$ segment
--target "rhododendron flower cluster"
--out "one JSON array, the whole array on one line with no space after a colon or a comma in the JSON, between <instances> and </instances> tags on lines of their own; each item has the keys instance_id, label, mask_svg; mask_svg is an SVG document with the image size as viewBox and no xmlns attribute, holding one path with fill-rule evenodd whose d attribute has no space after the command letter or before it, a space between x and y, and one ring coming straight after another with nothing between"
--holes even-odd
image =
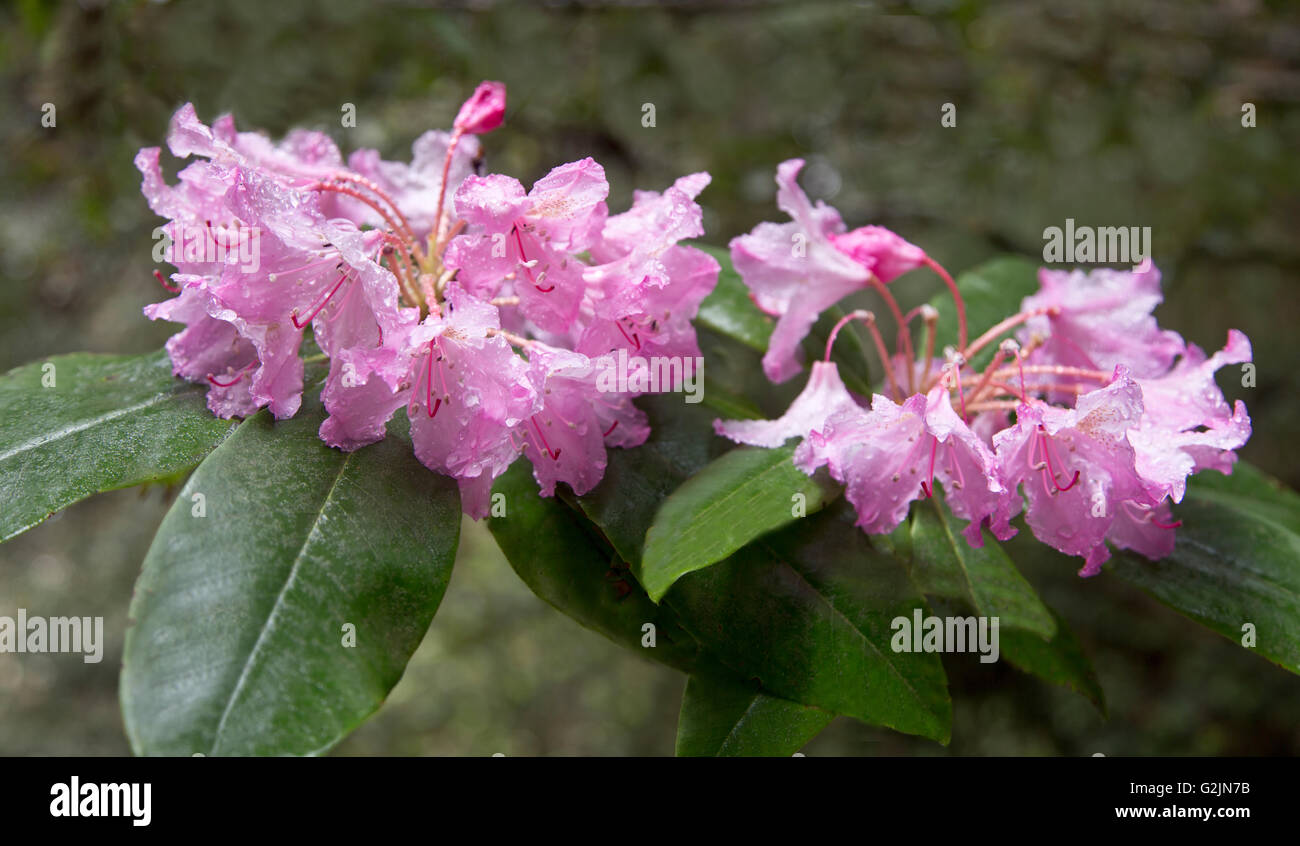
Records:
<instances>
[{"instance_id":1,"label":"rhododendron flower cluster","mask_svg":"<svg viewBox=\"0 0 1300 846\"><path fill-rule=\"evenodd\" d=\"M308 328L329 365L320 395L327 413L319 436L334 448L353 450L383 438L389 418L405 407L416 455L427 467L457 479L466 512L478 518L487 514L491 483L522 453L528 455L544 495L562 481L582 495L601 481L608 447L635 447L648 436L647 418L630 402L637 392L611 392L596 378L616 353L700 355L691 320L718 278L718 263L704 252L677 242L702 235L701 209L694 199L710 180L706 173L687 175L662 193L638 192L630 211L610 216L604 170L590 158L557 167L527 190L511 176L479 173L480 135L503 124L505 86L485 81L460 109L450 132L428 131L414 142L411 163L384 161L374 150L357 150L346 160L322 132L295 131L277 145L258 133L238 132L228 115L207 127L188 103L174 114L167 141L174 156L191 159L171 185L162 176L159 148L143 148L135 159L151 209L166 219L175 273L157 278L177 296L146 308L146 315L186 325L166 343L176 375L208 385L208 405L220 417L246 416L265 406L278 419L297 413L304 389L303 337Z\"/></svg>"},{"instance_id":2,"label":"rhododendron flower cluster","mask_svg":"<svg viewBox=\"0 0 1300 846\"><path fill-rule=\"evenodd\" d=\"M854 291L872 288L884 299L899 329L892 353L871 312L851 312L832 331L823 361L814 363L806 386L781 418L770 421L718 420L717 432L738 442L771 447L800 437L793 462L809 475L824 466L841 483L866 533L889 533L903 522L914 499L934 496L938 482L952 514L969 522L963 534L973 547L982 546L984 528L1003 541L1017 533L1010 521L1021 513L1038 540L1085 561L1079 575L1095 575L1110 555L1107 543L1157 559L1172 552L1177 525L1169 505L1182 501L1188 475L1207 468L1229 473L1252 428L1243 403L1227 404L1213 377L1219 367L1250 361L1252 348L1243 333L1231 330L1225 347L1211 356L1156 323L1151 311L1162 301L1159 272L1148 263L1133 270L1039 271L1040 292L1023 300L1022 310L969 341L961 295L952 280L924 251L879 226L848 231L834 208L811 203L795 181L803 162L791 159L777 168L778 204L793 219L786 224L764 223L730 243L733 260L758 307L778 318L763 364L769 379L782 382L800 372L799 346L822 311ZM956 299L959 343L935 358L936 310L925 305L903 315L888 287L898 276L923 265L938 271ZM851 319L865 322L885 367L881 391L866 401L847 390L829 356L835 335ZM923 323L924 353L912 348L911 322ZM990 362L980 370L971 363L996 343Z\"/></svg>"}]
</instances>

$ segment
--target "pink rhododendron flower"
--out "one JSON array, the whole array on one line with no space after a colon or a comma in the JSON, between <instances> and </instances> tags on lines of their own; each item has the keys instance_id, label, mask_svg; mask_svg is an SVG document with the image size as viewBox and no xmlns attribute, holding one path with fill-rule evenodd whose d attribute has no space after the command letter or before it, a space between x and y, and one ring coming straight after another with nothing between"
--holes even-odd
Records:
<instances>
[{"instance_id":1,"label":"pink rhododendron flower","mask_svg":"<svg viewBox=\"0 0 1300 846\"><path fill-rule=\"evenodd\" d=\"M883 227L869 226L847 233L839 212L819 201L813 205L796 181L805 161L793 158L777 166L777 205L793 219L788 224L761 223L750 232L731 241L731 258L759 308L778 317L763 364L766 375L774 382L784 382L801 370L799 346L821 313L852 292L874 285L897 314L893 301L883 284L928 261L923 251Z\"/></svg>"},{"instance_id":2,"label":"pink rhododendron flower","mask_svg":"<svg viewBox=\"0 0 1300 846\"><path fill-rule=\"evenodd\" d=\"M731 243L733 260L758 307L779 317L763 363L770 380L783 381L798 371L797 348L821 313L848 293L871 284L884 297L898 327L896 342L889 345L871 314L855 313L868 327L886 378L866 409L845 389L829 356L815 366L802 393L777 421L717 421L716 432L739 442L771 447L801 437L793 462L807 474L826 465L858 512L858 524L869 533L889 533L904 520L913 500L934 495L936 479L954 515L969 522L963 532L972 546L980 546L985 525L1000 540L1016 533L1010 521L1022 511L1036 538L1065 553L1083 557L1082 576L1099 573L1113 546L1157 559L1172 552L1178 524L1169 504L1182 501L1188 476L1204 468L1230 473L1238 450L1250 436L1250 420L1241 401L1229 406L1213 380L1216 369L1250 360L1250 342L1233 329L1223 350L1211 356L1159 326L1151 313L1161 301L1160 274L1151 264L1134 270L1039 271L1040 292L1024 299L1021 310L969 341L961 295L953 279L919 249L885 229L868 226L847 233L833 208L811 204L794 181L802 162L793 160L778 167L778 204L793 218L789 224L762 223ZM901 314L884 284L923 264L937 272L955 296L959 341L942 362L935 359L936 310L926 306ZM1003 339L982 371L971 366L978 354L1014 330L1021 340ZM919 316L924 327L923 355L913 346L910 323Z\"/></svg>"},{"instance_id":3,"label":"pink rhododendron flower","mask_svg":"<svg viewBox=\"0 0 1300 846\"><path fill-rule=\"evenodd\" d=\"M706 173L685 177L663 194L639 194L632 210L611 220L604 202L609 190L601 166L590 158L557 167L527 192L510 176L476 174L480 135L500 126L505 108L505 86L486 81L461 108L450 132L429 131L416 140L410 164L383 161L373 150L358 150L346 160L322 133L292 132L282 143L237 130L228 115L207 127L188 103L173 116L167 139L172 153L190 160L172 186L162 176L158 148L144 149L136 158L144 193L174 245L165 257L177 268L170 279L154 274L176 297L145 308L147 316L186 324L166 345L177 376L209 384L208 406L222 417L244 416L266 406L278 418L296 414L304 388L303 338L309 331L330 365L320 391L327 414L319 434L329 445L350 451L382 439L392 414L406 406L415 454L427 467L457 479L465 511L478 519L487 513L492 482L525 452L545 496L561 481L581 495L603 478L607 447L636 447L650 434L644 414L630 402L638 391L611 389L600 380L615 335L642 339L647 350L698 357L691 319L717 280L718 265L704 253L675 243L703 233L695 197L709 181Z\"/></svg>"}]
</instances>

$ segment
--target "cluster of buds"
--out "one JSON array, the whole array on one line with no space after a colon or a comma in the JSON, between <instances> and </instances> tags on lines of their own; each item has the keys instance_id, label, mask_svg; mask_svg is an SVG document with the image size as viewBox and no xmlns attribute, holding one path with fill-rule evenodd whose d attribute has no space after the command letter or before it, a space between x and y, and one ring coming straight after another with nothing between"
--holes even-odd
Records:
<instances>
[{"instance_id":1,"label":"cluster of buds","mask_svg":"<svg viewBox=\"0 0 1300 846\"><path fill-rule=\"evenodd\" d=\"M823 361L814 363L806 387L781 418L771 421L716 421L715 430L734 441L770 447L801 437L793 462L809 475L822 466L844 487L864 532L885 534L900 526L914 500L935 495L937 481L954 516L969 522L963 534L972 546L982 546L984 528L1003 541L1017 533L1010 521L1026 509L1025 521L1040 541L1085 561L1079 575L1095 575L1110 555L1107 543L1157 559L1172 552L1176 526L1169 504L1182 501L1188 476L1204 468L1229 473L1252 428L1243 403L1227 404L1213 377L1218 368L1251 360L1247 336L1233 329L1224 348L1212 356L1157 325L1152 310L1162 301L1159 272L1148 263L1133 270L1039 271L1040 292L1023 300L1021 310L969 341L962 298L951 277L919 248L887 230L872 225L849 232L833 207L811 203L795 181L804 162L791 159L777 168L778 204L793 219L786 224L763 223L731 243L732 259L759 307L778 318L763 365L772 381L785 381L800 371L799 346L822 311L852 292L872 288L883 298L899 329L892 353L871 312L851 312L832 331ZM956 301L959 343L935 356L936 309L924 305L903 315L888 287L898 276L924 265L941 275ZM829 354L837 332L852 319L865 323L885 368L880 392L866 402L846 389ZM924 353L915 353L911 325L922 323ZM990 362L979 371L972 363L996 343Z\"/></svg>"}]
</instances>

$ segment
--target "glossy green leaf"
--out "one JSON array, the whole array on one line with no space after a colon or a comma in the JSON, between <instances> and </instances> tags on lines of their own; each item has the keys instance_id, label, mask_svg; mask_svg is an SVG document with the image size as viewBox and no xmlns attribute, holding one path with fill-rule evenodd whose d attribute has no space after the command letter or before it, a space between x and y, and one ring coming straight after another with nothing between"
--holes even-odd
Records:
<instances>
[{"instance_id":1,"label":"glossy green leaf","mask_svg":"<svg viewBox=\"0 0 1300 846\"><path fill-rule=\"evenodd\" d=\"M686 686L679 718L675 752L678 757L702 757L759 756L782 757L793 755L832 721L834 715L765 693L755 685L709 674L691 675Z\"/></svg>"},{"instance_id":2,"label":"glossy green leaf","mask_svg":"<svg viewBox=\"0 0 1300 846\"><path fill-rule=\"evenodd\" d=\"M1247 645L1247 636L1253 632L1256 644L1248 648L1291 671L1300 673L1300 497L1249 465L1239 462L1230 477L1208 471L1191 478L1184 501L1173 509L1182 526L1177 531L1174 553L1157 562L1130 553L1117 556L1110 569L1166 604L1237 643Z\"/></svg>"},{"instance_id":3,"label":"glossy green leaf","mask_svg":"<svg viewBox=\"0 0 1300 846\"><path fill-rule=\"evenodd\" d=\"M972 549L960 533L961 527L941 496L913 504L910 521L910 535L907 547L912 563L912 576L926 595L959 601L979 616L999 618L1000 655L1016 666L1051 683L1065 686L1086 697L1105 713L1105 701L1100 682L1080 643L1063 619L1047 606L1013 563L1003 547L985 531L983 547Z\"/></svg>"},{"instance_id":4,"label":"glossy green leaf","mask_svg":"<svg viewBox=\"0 0 1300 846\"><path fill-rule=\"evenodd\" d=\"M1003 628L1000 632L1001 655L1022 670L1051 683L1068 688L1090 700L1105 717L1107 710L1104 692L1095 670L1082 645L1064 619L1052 610L1057 632L1048 640L1030 632L1014 628Z\"/></svg>"},{"instance_id":5,"label":"glossy green leaf","mask_svg":"<svg viewBox=\"0 0 1300 846\"><path fill-rule=\"evenodd\" d=\"M821 476L809 477L793 465L794 445L775 449L739 448L722 455L693 475L662 503L647 532L642 561L633 570L651 598L657 602L680 576L722 560L754 539L815 512L838 493L837 487Z\"/></svg>"},{"instance_id":6,"label":"glossy green leaf","mask_svg":"<svg viewBox=\"0 0 1300 846\"><path fill-rule=\"evenodd\" d=\"M912 576L925 593L965 601L981 616L999 617L1002 629L1014 627L1050 640L1056 633L1056 625L1052 614L1014 565L1000 545L985 532L984 545L978 549L970 546L961 534L962 525L954 517L941 496L913 504L911 523Z\"/></svg>"},{"instance_id":7,"label":"glossy green leaf","mask_svg":"<svg viewBox=\"0 0 1300 846\"><path fill-rule=\"evenodd\" d=\"M765 690L793 701L947 742L952 713L941 662L935 654L893 653L890 647L890 621L926 604L898 560L873 548L842 502L747 545L725 560L681 578L663 600L703 649L740 678L759 680ZM604 482L576 503L626 561L639 562L651 520L669 494L728 445L712 435L710 416L658 397L648 404L653 432L645 444L631 451L612 450Z\"/></svg>"},{"instance_id":8,"label":"glossy green leaf","mask_svg":"<svg viewBox=\"0 0 1300 846\"><path fill-rule=\"evenodd\" d=\"M1022 300L1038 290L1037 265L1024 258L1008 256L993 259L956 277L956 282L964 300L970 341L974 340L999 322L1019 312ZM930 302L940 312L936 333L936 357L945 346L956 346L959 338L959 327L954 300L945 286ZM979 369L989 361L997 347L995 341L974 357L973 364Z\"/></svg>"},{"instance_id":9,"label":"glossy green leaf","mask_svg":"<svg viewBox=\"0 0 1300 846\"><path fill-rule=\"evenodd\" d=\"M697 646L679 627L669 609L656 606L646 595L612 547L596 534L595 527L556 498L540 498L528 461L519 460L494 483L497 508L505 512L491 518L488 527L514 570L536 595L581 624L645 656L688 672L695 667ZM646 624L654 625L655 646L646 646Z\"/></svg>"},{"instance_id":10,"label":"glossy green leaf","mask_svg":"<svg viewBox=\"0 0 1300 846\"><path fill-rule=\"evenodd\" d=\"M308 398L297 417L275 423L264 411L246 422L199 466L167 515L149 551L131 605L121 684L122 709L133 750L148 755L239 755L314 754L328 749L380 706L423 637L447 586L457 545L461 511L455 483L422 467L414 457L402 415L394 420L386 440L349 454L325 446L316 434L324 415L318 401Z\"/></svg>"},{"instance_id":11,"label":"glossy green leaf","mask_svg":"<svg viewBox=\"0 0 1300 846\"><path fill-rule=\"evenodd\" d=\"M842 501L786 529L753 542L722 562L685 576L670 591L664 600L702 647L739 677L757 680L765 691L804 704L946 743L951 729L951 706L942 665L937 654L892 651L893 620L928 608L899 561L873 548L866 536L853 523L853 510Z\"/></svg>"},{"instance_id":12,"label":"glossy green leaf","mask_svg":"<svg viewBox=\"0 0 1300 846\"><path fill-rule=\"evenodd\" d=\"M674 394L640 398L637 402L647 413L651 426L651 435L644 445L630 450L610 449L604 479L594 490L576 500L585 515L598 526L623 561L640 563L647 530L661 502L691 475L734 445L713 434L712 423L716 416L709 408L685 404Z\"/></svg>"},{"instance_id":13,"label":"glossy green leaf","mask_svg":"<svg viewBox=\"0 0 1300 846\"><path fill-rule=\"evenodd\" d=\"M701 243L690 244L708 253L718 260L721 267L717 286L701 304L695 322L737 341L761 353L766 351L769 339L775 323L773 318L763 313L750 299L749 291L731 264L729 249Z\"/></svg>"},{"instance_id":14,"label":"glossy green leaf","mask_svg":"<svg viewBox=\"0 0 1300 846\"><path fill-rule=\"evenodd\" d=\"M0 540L5 540L41 522L52 513L93 494L147 482L173 479L194 467L228 435L235 423L214 417L205 405L205 388L174 378L165 351L139 356L113 356L79 353L26 364L0 377Z\"/></svg>"}]
</instances>

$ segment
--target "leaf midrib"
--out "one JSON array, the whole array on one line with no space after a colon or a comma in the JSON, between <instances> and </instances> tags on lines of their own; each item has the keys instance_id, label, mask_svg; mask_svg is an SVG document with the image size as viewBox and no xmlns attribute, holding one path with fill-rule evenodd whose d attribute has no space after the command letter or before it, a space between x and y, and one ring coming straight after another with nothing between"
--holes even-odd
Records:
<instances>
[{"instance_id":1,"label":"leaf midrib","mask_svg":"<svg viewBox=\"0 0 1300 846\"><path fill-rule=\"evenodd\" d=\"M332 499L339 483L343 477L354 453L345 453L334 480L321 503L311 527L307 533L282 587L273 603L259 634L242 667L238 678L229 696L213 735L212 743L209 753L215 755L225 724L254 664L264 641L290 587L294 583L308 548L316 535L325 511Z\"/></svg>"},{"instance_id":2,"label":"leaf midrib","mask_svg":"<svg viewBox=\"0 0 1300 846\"><path fill-rule=\"evenodd\" d=\"M115 409L99 416L68 425L54 432L41 434L0 454L0 462L6 461L14 456L46 445L106 423L135 412L141 411L168 400L183 396L185 392L177 391L169 391L157 395L147 400L130 406Z\"/></svg>"}]
</instances>

